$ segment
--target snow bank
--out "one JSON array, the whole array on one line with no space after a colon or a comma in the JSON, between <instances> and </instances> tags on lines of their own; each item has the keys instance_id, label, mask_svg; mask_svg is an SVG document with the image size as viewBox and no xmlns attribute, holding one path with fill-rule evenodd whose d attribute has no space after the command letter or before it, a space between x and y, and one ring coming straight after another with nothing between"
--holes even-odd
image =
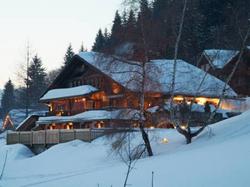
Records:
<instances>
[{"instance_id":1,"label":"snow bank","mask_svg":"<svg viewBox=\"0 0 250 187\"><path fill-rule=\"evenodd\" d=\"M32 157L34 155L30 150L30 149L23 145L19 144L14 144L16 145L11 145L7 146L5 145L0 147L1 153L1 159L2 157L1 161L3 161L3 159L6 155L7 153L7 157L8 161L20 160L21 159Z\"/></svg>"},{"instance_id":2,"label":"snow bank","mask_svg":"<svg viewBox=\"0 0 250 187\"><path fill-rule=\"evenodd\" d=\"M161 187L171 186L172 187L184 187L188 186L197 187L218 187L225 186L229 187L242 186L249 186L250 182L249 173L250 164L249 160L250 156L250 110L241 115L222 121L211 126L204 131L199 137L195 138L192 144L186 145L183 137L174 130L169 130L157 129L149 131L150 137L155 157L141 159L136 163L135 168L131 173L128 183L137 187L151 186L151 172L154 171L154 186ZM2 180L0 182L0 186L16 187L20 186L33 186L44 187L51 186L72 187L85 186L89 187L104 186L123 186L123 182L126 174L126 165L120 161L119 157L110 153L109 139L102 137L91 143L85 143L78 140L54 146L39 155L31 157L25 153L26 159L14 159L8 160ZM18 144L16 149L12 146L6 146L18 152L23 149ZM3 161L2 159L4 153L3 148L0 148L0 165ZM142 141L140 133L137 133L135 140L139 143ZM169 143L165 144L161 143L162 138L167 138Z\"/></svg>"}]
</instances>

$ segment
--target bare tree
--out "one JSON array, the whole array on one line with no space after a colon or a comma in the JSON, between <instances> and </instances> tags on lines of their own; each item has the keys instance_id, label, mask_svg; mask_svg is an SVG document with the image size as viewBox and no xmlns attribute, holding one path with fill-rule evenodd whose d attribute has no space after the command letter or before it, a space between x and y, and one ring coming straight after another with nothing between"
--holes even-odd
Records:
<instances>
[{"instance_id":1,"label":"bare tree","mask_svg":"<svg viewBox=\"0 0 250 187\"><path fill-rule=\"evenodd\" d=\"M144 144L146 148L148 155L149 156L153 156L153 153L148 135L145 129L145 120L146 122L145 113L146 113L145 108L145 91L146 93L145 84L149 81L148 79L146 69L146 64L149 63L145 60L141 62L134 62L130 61L125 58L119 57L112 55L99 54L97 57L96 62L97 60L102 69L112 76L121 76L122 78L122 84L129 89L132 89L133 91L128 90L127 94L128 96L132 94L138 97L139 105L139 109L137 113L138 115L137 119ZM103 63L103 61L108 61L108 63Z\"/></svg>"},{"instance_id":2,"label":"bare tree","mask_svg":"<svg viewBox=\"0 0 250 187\"><path fill-rule=\"evenodd\" d=\"M173 103L175 92L176 73L177 65L177 61L178 55L179 45L181 38L183 27L184 21L186 10L187 4L187 0L184 0L184 4L181 17L179 28L177 35L176 43L175 44L174 57L173 72L171 84L171 88L170 92L171 96L170 101L170 110L171 118L173 119L174 114L173 107Z\"/></svg>"},{"instance_id":3,"label":"bare tree","mask_svg":"<svg viewBox=\"0 0 250 187\"><path fill-rule=\"evenodd\" d=\"M246 47L246 43L249 37L250 31L250 26L248 26L248 28L246 32L244 38L243 36L242 40L243 38L242 43L239 53L239 55L231 72L227 78L226 80L223 88L219 98L219 102L216 108L213 112L208 121L209 122L213 119L216 112L219 108L223 99L224 99L226 90L227 88L227 86L231 80L237 69L239 65L242 60L244 51Z\"/></svg>"},{"instance_id":4,"label":"bare tree","mask_svg":"<svg viewBox=\"0 0 250 187\"><path fill-rule=\"evenodd\" d=\"M20 87L19 91L22 90L21 92L26 92L18 95L22 95L22 100L25 100L23 101L18 101L22 104L19 105L23 105L25 107L26 115L27 117L29 113L30 98L29 100L29 88L28 79L29 79L28 75L28 71L30 64L31 49L29 41L27 42L25 58L25 62L21 63L19 68L16 74L17 76L17 82L19 83Z\"/></svg>"},{"instance_id":5,"label":"bare tree","mask_svg":"<svg viewBox=\"0 0 250 187\"><path fill-rule=\"evenodd\" d=\"M221 102L225 99L227 88L228 90L228 85L236 71L240 63L241 61L242 63L243 54L246 47L246 43L249 37L250 29L250 27L248 27L244 37L240 37L242 38L242 42L241 47L238 54L237 60L234 65L232 70L226 79L220 94L218 103L212 113L211 112L207 120L203 125L202 127L201 127L197 130L193 132L192 133L190 126L187 124L190 122L191 115L189 114L187 121L186 120L187 125L183 128L181 125L177 124L176 123L176 128L178 132L185 136L187 144L191 143L193 137L197 136L198 135L213 121L216 114L221 105ZM190 105L189 112L191 112L192 108L192 106L197 96L197 94L196 94L193 99ZM207 71L199 86L197 92L198 93L200 88L204 81L207 74L208 74Z\"/></svg>"},{"instance_id":6,"label":"bare tree","mask_svg":"<svg viewBox=\"0 0 250 187\"><path fill-rule=\"evenodd\" d=\"M6 150L6 152L3 165L0 175L0 182L2 180L3 176L6 166L8 154L8 150Z\"/></svg>"},{"instance_id":7,"label":"bare tree","mask_svg":"<svg viewBox=\"0 0 250 187\"><path fill-rule=\"evenodd\" d=\"M128 180L131 172L134 168L137 161L144 155L145 151L146 150L144 145L143 144L133 143L133 141L136 136L136 134L130 131L126 131L128 132L117 133L112 135L111 138L113 140L111 146L112 144L112 150L115 154L119 156L120 159L124 162L127 167L126 175L124 181L123 185L124 187L128 186Z\"/></svg>"},{"instance_id":8,"label":"bare tree","mask_svg":"<svg viewBox=\"0 0 250 187\"><path fill-rule=\"evenodd\" d=\"M142 77L141 81L140 100L140 114L142 115L144 115L140 117L139 126L142 136L143 139L149 156L153 156L153 152L151 146L148 136L148 135L145 131L144 126L145 128L145 122L142 117L145 116L145 109L144 111L145 103L145 92L146 74L146 63L149 62L148 53L145 36L144 34L144 30L143 21L141 21L141 26L142 38L144 49L144 59L142 59L141 64L142 73L141 74Z\"/></svg>"},{"instance_id":9,"label":"bare tree","mask_svg":"<svg viewBox=\"0 0 250 187\"><path fill-rule=\"evenodd\" d=\"M61 70L61 68L57 68L59 69L56 69L49 71L46 77L46 84L49 85L53 82L60 72Z\"/></svg>"},{"instance_id":10,"label":"bare tree","mask_svg":"<svg viewBox=\"0 0 250 187\"><path fill-rule=\"evenodd\" d=\"M115 63L110 63L109 67L106 68L109 69L109 73L118 74L128 73L131 74L129 78L125 80L127 85L128 84L133 84L137 85L139 93L138 95L139 99L139 116L140 116L138 121L139 125L139 127L148 155L149 156L153 156L153 153L148 135L148 134L145 129L145 85L147 77L146 76L146 65L149 61L148 54L147 44L145 36L145 29L143 19L140 23L141 37L143 54L141 58L138 63L131 62L127 60L126 55L122 58L114 56L112 56L112 61ZM122 5L128 5L132 7L137 7L144 1L140 0L124 0ZM117 61L120 61L124 63L129 65L130 67L129 69L113 68L117 66ZM127 54L126 51L125 54Z\"/></svg>"}]
</instances>

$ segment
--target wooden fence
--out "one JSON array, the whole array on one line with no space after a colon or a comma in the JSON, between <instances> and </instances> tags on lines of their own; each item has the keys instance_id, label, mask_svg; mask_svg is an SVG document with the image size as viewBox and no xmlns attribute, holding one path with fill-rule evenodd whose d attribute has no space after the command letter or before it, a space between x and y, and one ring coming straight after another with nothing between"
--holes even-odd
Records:
<instances>
[{"instance_id":1,"label":"wooden fence","mask_svg":"<svg viewBox=\"0 0 250 187\"><path fill-rule=\"evenodd\" d=\"M36 145L52 145L60 143L62 143L70 141L77 139L88 142L90 142L95 139L105 134L105 131L101 129L78 129L66 130L63 129L59 130L51 130L31 131L21 131L19 132L15 131L11 131L7 133L7 144L14 144L18 143L31 146Z\"/></svg>"}]
</instances>

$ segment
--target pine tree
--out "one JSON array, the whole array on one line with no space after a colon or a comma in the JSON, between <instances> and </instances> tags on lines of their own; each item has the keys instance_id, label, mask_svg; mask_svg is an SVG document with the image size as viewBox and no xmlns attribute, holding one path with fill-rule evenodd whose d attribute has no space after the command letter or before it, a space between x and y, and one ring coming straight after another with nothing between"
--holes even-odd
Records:
<instances>
[{"instance_id":1,"label":"pine tree","mask_svg":"<svg viewBox=\"0 0 250 187\"><path fill-rule=\"evenodd\" d=\"M70 63L72 59L75 54L74 55L73 49L71 44L70 43L67 49L66 53L64 57L64 65L66 65Z\"/></svg>"},{"instance_id":2,"label":"pine tree","mask_svg":"<svg viewBox=\"0 0 250 187\"><path fill-rule=\"evenodd\" d=\"M105 48L104 52L109 50L109 48L111 48L110 38L110 34L107 29L106 27L104 30L103 38L104 36L104 50Z\"/></svg>"},{"instance_id":3,"label":"pine tree","mask_svg":"<svg viewBox=\"0 0 250 187\"><path fill-rule=\"evenodd\" d=\"M160 20L166 16L167 12L166 12L168 5L168 0L155 0L153 4L153 16L156 21L157 19Z\"/></svg>"},{"instance_id":4,"label":"pine tree","mask_svg":"<svg viewBox=\"0 0 250 187\"><path fill-rule=\"evenodd\" d=\"M112 29L111 30L111 34L110 38L111 46L114 48L122 43L122 42L124 38L124 34L123 30L121 17L118 11L116 11L115 16L113 23Z\"/></svg>"},{"instance_id":5,"label":"pine tree","mask_svg":"<svg viewBox=\"0 0 250 187\"><path fill-rule=\"evenodd\" d=\"M10 80L5 84L2 96L1 104L2 106L3 116L5 116L9 111L15 107L15 101L14 90L14 86L11 80Z\"/></svg>"},{"instance_id":6,"label":"pine tree","mask_svg":"<svg viewBox=\"0 0 250 187\"><path fill-rule=\"evenodd\" d=\"M30 67L28 69L28 86L30 102L31 107L33 107L35 108L39 106L38 101L40 97L47 87L46 80L46 76L45 68L43 67L41 59L36 55L35 55L32 60Z\"/></svg>"},{"instance_id":7,"label":"pine tree","mask_svg":"<svg viewBox=\"0 0 250 187\"><path fill-rule=\"evenodd\" d=\"M207 28L205 29L204 30L204 34L206 38L206 43L211 45L209 45L205 46L209 48L214 47L222 47L224 46L220 46L223 38L224 33L223 28L225 26L225 22L228 18L232 16L233 15L225 15L226 10L227 6L228 0L210 0L208 1L201 1L199 5L199 6L201 13L204 17L203 28Z\"/></svg>"},{"instance_id":8,"label":"pine tree","mask_svg":"<svg viewBox=\"0 0 250 187\"><path fill-rule=\"evenodd\" d=\"M198 5L199 1L197 0L195 1L189 1L187 5L187 7L185 19L183 27L182 40L180 43L180 50L179 54L180 58L185 59L190 62L192 62L197 63L195 57L199 55L204 50L207 39L205 35L205 30L203 29L204 17L200 12L198 8Z\"/></svg>"},{"instance_id":9,"label":"pine tree","mask_svg":"<svg viewBox=\"0 0 250 187\"><path fill-rule=\"evenodd\" d=\"M141 0L140 3L140 13L142 16L143 17L146 19L148 19L149 18L151 14L151 9L150 11L148 0Z\"/></svg>"},{"instance_id":10,"label":"pine tree","mask_svg":"<svg viewBox=\"0 0 250 187\"><path fill-rule=\"evenodd\" d=\"M140 10L138 14L137 23L137 25L139 33L139 37L138 46L139 46L137 50L140 51L141 54L139 58L142 58L144 52L145 53L147 50L147 54L148 53L152 51L151 44L152 46L152 35L154 34L152 31L152 14L150 6L149 8L148 0L141 0L140 3ZM146 55L150 58L150 54L148 54Z\"/></svg>"},{"instance_id":11,"label":"pine tree","mask_svg":"<svg viewBox=\"0 0 250 187\"><path fill-rule=\"evenodd\" d=\"M16 107L19 108L23 108L23 109L27 107L27 108L30 106L27 106L27 88L25 87L20 87L16 89L15 89L14 93L16 100ZM29 96L29 93L28 94Z\"/></svg>"},{"instance_id":12,"label":"pine tree","mask_svg":"<svg viewBox=\"0 0 250 187\"><path fill-rule=\"evenodd\" d=\"M126 26L126 30L125 34L126 34L125 40L128 41L132 42L136 42L136 40L138 37L138 32L136 22L137 21L135 15L134 11L132 10L130 10L129 15Z\"/></svg>"},{"instance_id":13,"label":"pine tree","mask_svg":"<svg viewBox=\"0 0 250 187\"><path fill-rule=\"evenodd\" d=\"M136 44L134 46L135 54L139 54L142 49L142 33L144 37L149 58L172 58L174 53L174 47L176 39L176 32L180 19L180 15L183 5L183 1L177 0L129 0L130 3L137 6L131 6L130 10L120 16L118 12L116 12L111 32L109 37L105 37L105 33L103 36L105 41L101 51L103 52L114 53L115 49L120 47L127 42ZM250 0L244 0L236 1L234 0L191 0L193 1L188 1L182 36L181 38L179 56L184 59L194 64L201 51L207 48L223 48L238 49L241 43L241 40L239 36L239 32L245 33L249 23L248 19L250 16ZM136 22L136 27L134 30L134 19ZM134 9L137 11L135 15Z\"/></svg>"},{"instance_id":14,"label":"pine tree","mask_svg":"<svg viewBox=\"0 0 250 187\"><path fill-rule=\"evenodd\" d=\"M127 22L127 15L126 11L123 11L121 19L121 24L122 26L126 26Z\"/></svg>"},{"instance_id":15,"label":"pine tree","mask_svg":"<svg viewBox=\"0 0 250 187\"><path fill-rule=\"evenodd\" d=\"M86 48L85 50L83 43L82 43L80 47L79 52L84 52L88 50Z\"/></svg>"},{"instance_id":16,"label":"pine tree","mask_svg":"<svg viewBox=\"0 0 250 187\"><path fill-rule=\"evenodd\" d=\"M101 29L100 28L96 36L94 44L92 48L92 51L98 52L102 52L103 48L104 50L105 41L104 36Z\"/></svg>"}]
</instances>

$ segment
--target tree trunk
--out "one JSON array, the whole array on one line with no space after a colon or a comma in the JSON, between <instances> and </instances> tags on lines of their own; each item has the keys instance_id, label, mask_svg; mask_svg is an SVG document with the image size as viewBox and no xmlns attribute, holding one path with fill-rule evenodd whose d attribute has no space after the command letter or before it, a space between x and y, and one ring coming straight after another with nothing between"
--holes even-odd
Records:
<instances>
[{"instance_id":1,"label":"tree trunk","mask_svg":"<svg viewBox=\"0 0 250 187\"><path fill-rule=\"evenodd\" d=\"M170 111L171 119L172 121L174 117L172 116L174 115L173 108L173 102L175 91L176 72L177 66L177 61L179 48L179 44L181 39L183 27L185 15L187 4L187 0L184 0L184 4L181 17L179 28L177 35L177 38L175 44L174 57L173 70L173 74L171 84L171 90L170 107Z\"/></svg>"},{"instance_id":2,"label":"tree trunk","mask_svg":"<svg viewBox=\"0 0 250 187\"><path fill-rule=\"evenodd\" d=\"M140 124L140 130L142 135L143 141L144 139L145 146L147 150L148 154L148 156L153 156L153 152L151 146L148 136L148 135L145 131L143 124Z\"/></svg>"},{"instance_id":3,"label":"tree trunk","mask_svg":"<svg viewBox=\"0 0 250 187\"><path fill-rule=\"evenodd\" d=\"M132 160L130 160L128 164L128 167L125 179L124 184L123 186L126 187L127 185L128 178L130 173L131 169Z\"/></svg>"},{"instance_id":4,"label":"tree trunk","mask_svg":"<svg viewBox=\"0 0 250 187\"><path fill-rule=\"evenodd\" d=\"M192 141L192 136L189 134L188 134L185 136L186 140L186 144L190 144Z\"/></svg>"}]
</instances>

